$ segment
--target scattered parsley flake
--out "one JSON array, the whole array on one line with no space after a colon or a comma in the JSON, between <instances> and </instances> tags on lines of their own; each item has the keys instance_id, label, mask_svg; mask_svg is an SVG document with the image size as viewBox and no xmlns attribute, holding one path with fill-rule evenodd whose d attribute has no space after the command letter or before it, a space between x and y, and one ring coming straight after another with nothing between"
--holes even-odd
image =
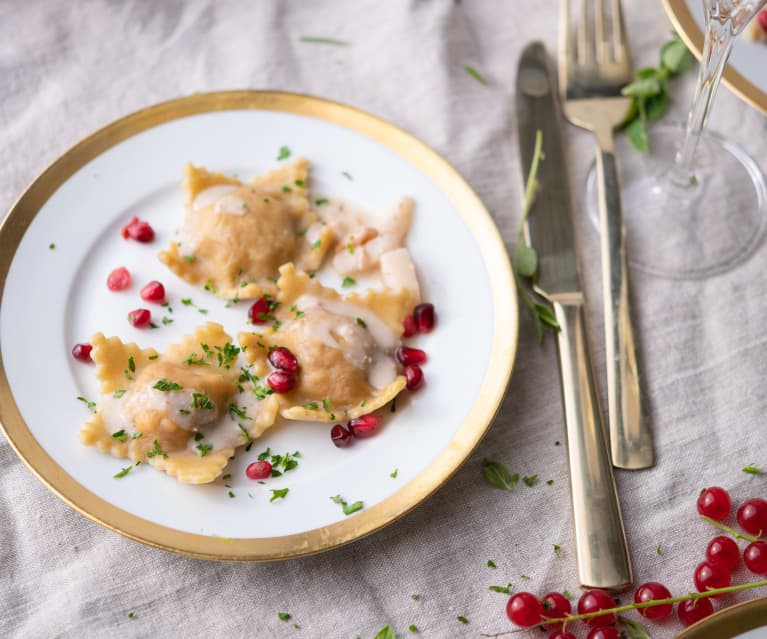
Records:
<instances>
[{"instance_id":1,"label":"scattered parsley flake","mask_svg":"<svg viewBox=\"0 0 767 639\"><path fill-rule=\"evenodd\" d=\"M285 146L281 146L279 150L277 161L281 161L286 159L291 156L291 151L289 147Z\"/></svg>"},{"instance_id":2,"label":"scattered parsley flake","mask_svg":"<svg viewBox=\"0 0 767 639\"><path fill-rule=\"evenodd\" d=\"M311 246L311 250L314 250L320 247L321 245L321 239L317 239Z\"/></svg>"},{"instance_id":3,"label":"scattered parsley flake","mask_svg":"<svg viewBox=\"0 0 767 639\"><path fill-rule=\"evenodd\" d=\"M760 475L762 474L762 470L758 467L757 467L753 464L749 464L742 469L744 473L756 475Z\"/></svg>"},{"instance_id":4,"label":"scattered parsley flake","mask_svg":"<svg viewBox=\"0 0 767 639\"><path fill-rule=\"evenodd\" d=\"M246 407L240 408L234 403L230 403L228 409L229 414L232 419L236 421L235 416L241 419L252 420L252 417L248 416L246 411Z\"/></svg>"},{"instance_id":5,"label":"scattered parsley flake","mask_svg":"<svg viewBox=\"0 0 767 639\"><path fill-rule=\"evenodd\" d=\"M507 586L496 586L498 585L489 586L488 589L492 591L508 595L510 594L514 584L509 583Z\"/></svg>"},{"instance_id":6,"label":"scattered parsley flake","mask_svg":"<svg viewBox=\"0 0 767 639\"><path fill-rule=\"evenodd\" d=\"M111 437L116 439L120 441L121 442L125 442L127 439L127 435L124 429L121 429L111 434Z\"/></svg>"},{"instance_id":7,"label":"scattered parsley flake","mask_svg":"<svg viewBox=\"0 0 767 639\"><path fill-rule=\"evenodd\" d=\"M351 504L348 504L339 494L334 496L330 497L331 501L342 506L342 510L346 516L350 515L364 508L364 505L362 501L358 501Z\"/></svg>"},{"instance_id":8,"label":"scattered parsley flake","mask_svg":"<svg viewBox=\"0 0 767 639\"><path fill-rule=\"evenodd\" d=\"M262 385L254 386L253 392L258 400L263 400L269 395L273 394L274 391L270 388L266 386Z\"/></svg>"},{"instance_id":9,"label":"scattered parsley flake","mask_svg":"<svg viewBox=\"0 0 767 639\"><path fill-rule=\"evenodd\" d=\"M561 445L560 441L556 440L558 441L555 441L555 446L559 446Z\"/></svg>"},{"instance_id":10,"label":"scattered parsley flake","mask_svg":"<svg viewBox=\"0 0 767 639\"><path fill-rule=\"evenodd\" d=\"M152 388L160 391L167 392L183 390L183 387L177 383L176 383L165 378L162 378L154 384Z\"/></svg>"},{"instance_id":11,"label":"scattered parsley flake","mask_svg":"<svg viewBox=\"0 0 767 639\"><path fill-rule=\"evenodd\" d=\"M663 552L662 547L663 546L659 543L656 548L656 553L658 556L662 556Z\"/></svg>"},{"instance_id":12,"label":"scattered parsley flake","mask_svg":"<svg viewBox=\"0 0 767 639\"><path fill-rule=\"evenodd\" d=\"M159 357L159 355L155 354L156 355L151 355L146 359L151 360L157 360Z\"/></svg>"},{"instance_id":13,"label":"scattered parsley flake","mask_svg":"<svg viewBox=\"0 0 767 639\"><path fill-rule=\"evenodd\" d=\"M354 254L354 252L355 248L353 243L351 242L350 241L347 245L347 250L349 254Z\"/></svg>"},{"instance_id":14,"label":"scattered parsley flake","mask_svg":"<svg viewBox=\"0 0 767 639\"><path fill-rule=\"evenodd\" d=\"M305 184L303 180L297 179L294 182L294 183L297 187L301 188L305 187Z\"/></svg>"},{"instance_id":15,"label":"scattered parsley flake","mask_svg":"<svg viewBox=\"0 0 767 639\"><path fill-rule=\"evenodd\" d=\"M202 357L198 357L196 353L192 353L187 359L182 362L189 366L196 365L200 366L205 365L210 365Z\"/></svg>"},{"instance_id":16,"label":"scattered parsley flake","mask_svg":"<svg viewBox=\"0 0 767 639\"><path fill-rule=\"evenodd\" d=\"M113 397L115 398L119 398L123 397L127 390L123 389L118 389L113 393Z\"/></svg>"},{"instance_id":17,"label":"scattered parsley flake","mask_svg":"<svg viewBox=\"0 0 767 639\"><path fill-rule=\"evenodd\" d=\"M329 200L326 198L321 198L316 200L315 201L315 206L322 206L328 203Z\"/></svg>"},{"instance_id":18,"label":"scattered parsley flake","mask_svg":"<svg viewBox=\"0 0 767 639\"><path fill-rule=\"evenodd\" d=\"M50 249L48 250L54 250L56 247L55 243L50 243L48 248Z\"/></svg>"},{"instance_id":19,"label":"scattered parsley flake","mask_svg":"<svg viewBox=\"0 0 767 639\"><path fill-rule=\"evenodd\" d=\"M289 488L285 488L283 489L271 489L272 495L269 501L273 502L278 499L284 499L289 492Z\"/></svg>"},{"instance_id":20,"label":"scattered parsley flake","mask_svg":"<svg viewBox=\"0 0 767 639\"><path fill-rule=\"evenodd\" d=\"M573 595L566 589L562 591L563 596L569 600L573 599Z\"/></svg>"},{"instance_id":21,"label":"scattered parsley flake","mask_svg":"<svg viewBox=\"0 0 767 639\"><path fill-rule=\"evenodd\" d=\"M128 361L128 370L132 373L136 371L135 362L133 356L129 356Z\"/></svg>"},{"instance_id":22,"label":"scattered parsley flake","mask_svg":"<svg viewBox=\"0 0 767 639\"><path fill-rule=\"evenodd\" d=\"M463 624L469 624L469 622L467 618L465 616L461 615L457 617L457 619L458 621Z\"/></svg>"},{"instance_id":23,"label":"scattered parsley flake","mask_svg":"<svg viewBox=\"0 0 767 639\"><path fill-rule=\"evenodd\" d=\"M215 348L217 352L218 366L227 369L229 369L232 363L240 353L241 349L235 346L231 343L226 343L223 348L216 346Z\"/></svg>"},{"instance_id":24,"label":"scattered parsley flake","mask_svg":"<svg viewBox=\"0 0 767 639\"><path fill-rule=\"evenodd\" d=\"M396 479L398 474L398 469L395 469L390 475L391 478Z\"/></svg>"},{"instance_id":25,"label":"scattered parsley flake","mask_svg":"<svg viewBox=\"0 0 767 639\"><path fill-rule=\"evenodd\" d=\"M199 432L196 432L194 435L194 441L198 442L202 440L205 437L203 433Z\"/></svg>"},{"instance_id":26,"label":"scattered parsley flake","mask_svg":"<svg viewBox=\"0 0 767 639\"><path fill-rule=\"evenodd\" d=\"M214 448L212 444L199 444L195 447L198 451L199 457L203 457Z\"/></svg>"},{"instance_id":27,"label":"scattered parsley flake","mask_svg":"<svg viewBox=\"0 0 767 639\"><path fill-rule=\"evenodd\" d=\"M167 326L168 325L172 323L173 323L174 320L173 319L166 316L163 316L162 320L162 324Z\"/></svg>"},{"instance_id":28,"label":"scattered parsley flake","mask_svg":"<svg viewBox=\"0 0 767 639\"><path fill-rule=\"evenodd\" d=\"M291 619L291 615L289 613L283 612L279 612L278 615L279 620L285 622Z\"/></svg>"},{"instance_id":29,"label":"scattered parsley flake","mask_svg":"<svg viewBox=\"0 0 767 639\"><path fill-rule=\"evenodd\" d=\"M409 627L409 631L412 633L418 633L418 628L414 624L410 624Z\"/></svg>"},{"instance_id":30,"label":"scattered parsley flake","mask_svg":"<svg viewBox=\"0 0 767 639\"><path fill-rule=\"evenodd\" d=\"M96 402L91 401L82 396L78 396L77 399L78 400L84 403L87 407L87 408L93 412L95 412L95 410Z\"/></svg>"},{"instance_id":31,"label":"scattered parsley flake","mask_svg":"<svg viewBox=\"0 0 767 639\"><path fill-rule=\"evenodd\" d=\"M524 580L531 580L531 577L530 577L526 575L520 575L520 578Z\"/></svg>"},{"instance_id":32,"label":"scattered parsley flake","mask_svg":"<svg viewBox=\"0 0 767 639\"><path fill-rule=\"evenodd\" d=\"M136 619L137 617L136 613L135 612L131 612L126 616L131 619Z\"/></svg>"},{"instance_id":33,"label":"scattered parsley flake","mask_svg":"<svg viewBox=\"0 0 767 639\"><path fill-rule=\"evenodd\" d=\"M183 259L187 262L189 263L193 263L197 260L197 256L195 255L185 255Z\"/></svg>"},{"instance_id":34,"label":"scattered parsley flake","mask_svg":"<svg viewBox=\"0 0 767 639\"><path fill-rule=\"evenodd\" d=\"M194 305L194 304L191 298L183 298L181 301L182 304L186 306L190 306Z\"/></svg>"},{"instance_id":35,"label":"scattered parsley flake","mask_svg":"<svg viewBox=\"0 0 767 639\"><path fill-rule=\"evenodd\" d=\"M483 473L487 482L496 488L504 490L513 491L519 481L519 477L518 473L510 473L504 464L486 459L483 462Z\"/></svg>"},{"instance_id":36,"label":"scattered parsley flake","mask_svg":"<svg viewBox=\"0 0 767 639\"><path fill-rule=\"evenodd\" d=\"M556 544L552 544L554 554L558 557L560 556L561 552L561 546L560 546Z\"/></svg>"},{"instance_id":37,"label":"scattered parsley flake","mask_svg":"<svg viewBox=\"0 0 767 639\"><path fill-rule=\"evenodd\" d=\"M192 395L193 401L192 405L192 409L204 409L211 410L215 409L215 404L211 400L207 393L203 393L193 392Z\"/></svg>"},{"instance_id":38,"label":"scattered parsley flake","mask_svg":"<svg viewBox=\"0 0 767 639\"><path fill-rule=\"evenodd\" d=\"M419 594L412 594L411 597L411 599L415 601L419 601L421 599L421 595Z\"/></svg>"},{"instance_id":39,"label":"scattered parsley flake","mask_svg":"<svg viewBox=\"0 0 767 639\"><path fill-rule=\"evenodd\" d=\"M536 474L531 476L526 476L522 477L522 480L525 485L529 487L533 487L537 482L538 478Z\"/></svg>"},{"instance_id":40,"label":"scattered parsley flake","mask_svg":"<svg viewBox=\"0 0 767 639\"><path fill-rule=\"evenodd\" d=\"M200 308L198 308L198 313L205 315L208 314L208 309Z\"/></svg>"},{"instance_id":41,"label":"scattered parsley flake","mask_svg":"<svg viewBox=\"0 0 767 639\"><path fill-rule=\"evenodd\" d=\"M353 278L346 276L343 280L341 286L344 288L348 287L353 286L356 284L356 280Z\"/></svg>"},{"instance_id":42,"label":"scattered parsley flake","mask_svg":"<svg viewBox=\"0 0 767 639\"><path fill-rule=\"evenodd\" d=\"M553 479L550 479L546 481L546 484L550 486L553 485L554 481Z\"/></svg>"},{"instance_id":43,"label":"scattered parsley flake","mask_svg":"<svg viewBox=\"0 0 767 639\"><path fill-rule=\"evenodd\" d=\"M362 318L358 317L356 317L355 320L358 325L364 328L367 328L367 324L366 323Z\"/></svg>"},{"instance_id":44,"label":"scattered parsley flake","mask_svg":"<svg viewBox=\"0 0 767 639\"><path fill-rule=\"evenodd\" d=\"M319 406L317 402L309 402L311 403L304 404L302 407L307 410L316 410L320 407Z\"/></svg>"},{"instance_id":45,"label":"scattered parsley flake","mask_svg":"<svg viewBox=\"0 0 767 639\"><path fill-rule=\"evenodd\" d=\"M168 458L168 454L163 451L157 439L155 439L153 443L153 447L147 454L147 458L152 458L159 455L166 459Z\"/></svg>"},{"instance_id":46,"label":"scattered parsley flake","mask_svg":"<svg viewBox=\"0 0 767 639\"><path fill-rule=\"evenodd\" d=\"M299 38L300 42L318 44L323 44L330 45L347 47L352 45L352 43L348 41L340 40L332 38L311 36L302 36Z\"/></svg>"},{"instance_id":47,"label":"scattered parsley flake","mask_svg":"<svg viewBox=\"0 0 767 639\"><path fill-rule=\"evenodd\" d=\"M472 77L483 85L487 86L488 82L485 77L481 74L473 67L469 65L465 65L464 70Z\"/></svg>"},{"instance_id":48,"label":"scattered parsley flake","mask_svg":"<svg viewBox=\"0 0 767 639\"><path fill-rule=\"evenodd\" d=\"M282 187L282 191L286 193L288 193L292 191L291 187L287 185L285 185Z\"/></svg>"},{"instance_id":49,"label":"scattered parsley flake","mask_svg":"<svg viewBox=\"0 0 767 639\"><path fill-rule=\"evenodd\" d=\"M125 477L125 476L131 472L134 467L135 466L131 465L130 466L123 468L117 473L112 477L117 479Z\"/></svg>"},{"instance_id":50,"label":"scattered parsley flake","mask_svg":"<svg viewBox=\"0 0 767 639\"><path fill-rule=\"evenodd\" d=\"M344 170L341 174L349 180L352 181L353 179L353 178L349 172L345 171Z\"/></svg>"},{"instance_id":51,"label":"scattered parsley flake","mask_svg":"<svg viewBox=\"0 0 767 639\"><path fill-rule=\"evenodd\" d=\"M230 499L235 498L235 493L234 495L233 491L229 490L228 493L228 495Z\"/></svg>"},{"instance_id":52,"label":"scattered parsley flake","mask_svg":"<svg viewBox=\"0 0 767 639\"><path fill-rule=\"evenodd\" d=\"M487 563L487 567L489 568L493 568L493 569L497 568L497 566L493 560L488 560Z\"/></svg>"},{"instance_id":53,"label":"scattered parsley flake","mask_svg":"<svg viewBox=\"0 0 767 639\"><path fill-rule=\"evenodd\" d=\"M134 440L141 438L143 434L139 431L137 431L133 433L132 438Z\"/></svg>"},{"instance_id":54,"label":"scattered parsley flake","mask_svg":"<svg viewBox=\"0 0 767 639\"><path fill-rule=\"evenodd\" d=\"M248 444L252 443L252 438L249 433L247 429L241 424L238 424L238 426L241 431L243 435L243 436Z\"/></svg>"}]
</instances>

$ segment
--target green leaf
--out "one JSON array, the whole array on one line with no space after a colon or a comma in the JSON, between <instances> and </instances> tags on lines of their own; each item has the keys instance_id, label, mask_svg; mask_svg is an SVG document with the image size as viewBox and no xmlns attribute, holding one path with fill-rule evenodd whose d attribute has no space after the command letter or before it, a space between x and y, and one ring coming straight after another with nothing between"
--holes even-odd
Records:
<instances>
[{"instance_id":1,"label":"green leaf","mask_svg":"<svg viewBox=\"0 0 767 639\"><path fill-rule=\"evenodd\" d=\"M635 118L626 128L626 132L633 146L642 153L649 153L649 139L645 125L640 118Z\"/></svg>"},{"instance_id":2,"label":"green leaf","mask_svg":"<svg viewBox=\"0 0 767 639\"><path fill-rule=\"evenodd\" d=\"M378 631L374 637L374 639L397 639L396 635L393 629L390 625L387 625Z\"/></svg>"},{"instance_id":3,"label":"green leaf","mask_svg":"<svg viewBox=\"0 0 767 639\"><path fill-rule=\"evenodd\" d=\"M651 637L645 626L640 623L619 615L618 620L624 625L631 639L651 639Z\"/></svg>"},{"instance_id":4,"label":"green leaf","mask_svg":"<svg viewBox=\"0 0 767 639\"><path fill-rule=\"evenodd\" d=\"M531 476L525 476L521 479L525 485L529 487L533 487L537 482L538 477L537 475L533 475Z\"/></svg>"},{"instance_id":5,"label":"green leaf","mask_svg":"<svg viewBox=\"0 0 767 639\"><path fill-rule=\"evenodd\" d=\"M290 157L291 153L290 149L286 146L281 146L283 147L280 147L277 159L279 161L281 161Z\"/></svg>"},{"instance_id":6,"label":"green leaf","mask_svg":"<svg viewBox=\"0 0 767 639\"><path fill-rule=\"evenodd\" d=\"M754 465L755 464L749 464L742 469L743 472L749 474L758 475L762 474L762 470Z\"/></svg>"},{"instance_id":7,"label":"green leaf","mask_svg":"<svg viewBox=\"0 0 767 639\"><path fill-rule=\"evenodd\" d=\"M690 65L692 61L692 56L684 43L680 39L677 38L665 44L661 50L661 64L674 74L677 74L687 69Z\"/></svg>"},{"instance_id":8,"label":"green leaf","mask_svg":"<svg viewBox=\"0 0 767 639\"><path fill-rule=\"evenodd\" d=\"M483 474L488 483L499 489L513 491L519 480L519 476L517 473L511 474L506 467L506 466L500 463L486 459L483 462Z\"/></svg>"},{"instance_id":9,"label":"green leaf","mask_svg":"<svg viewBox=\"0 0 767 639\"><path fill-rule=\"evenodd\" d=\"M469 65L465 65L464 70L476 80L484 85L488 85L488 82L484 76L474 68Z\"/></svg>"},{"instance_id":10,"label":"green leaf","mask_svg":"<svg viewBox=\"0 0 767 639\"><path fill-rule=\"evenodd\" d=\"M526 277L532 277L536 274L538 266L538 259L536 251L531 247L523 243L518 243L516 247L513 259L515 269L519 275Z\"/></svg>"},{"instance_id":11,"label":"green leaf","mask_svg":"<svg viewBox=\"0 0 767 639\"><path fill-rule=\"evenodd\" d=\"M272 495L269 501L273 502L278 499L284 499L289 492L289 488L285 488L283 489L271 489Z\"/></svg>"},{"instance_id":12,"label":"green leaf","mask_svg":"<svg viewBox=\"0 0 767 639\"><path fill-rule=\"evenodd\" d=\"M559 330L560 328L553 310L548 306L540 304L535 304L535 311L538 318L544 324L555 330Z\"/></svg>"},{"instance_id":13,"label":"green leaf","mask_svg":"<svg viewBox=\"0 0 767 639\"><path fill-rule=\"evenodd\" d=\"M624 96L648 98L660 94L663 88L661 82L656 76L636 80L623 87L621 92Z\"/></svg>"},{"instance_id":14,"label":"green leaf","mask_svg":"<svg viewBox=\"0 0 767 639\"><path fill-rule=\"evenodd\" d=\"M647 120L658 120L667 112L670 104L670 97L667 91L663 90L661 93L647 100L645 106L645 112Z\"/></svg>"},{"instance_id":15,"label":"green leaf","mask_svg":"<svg viewBox=\"0 0 767 639\"><path fill-rule=\"evenodd\" d=\"M284 612L278 612L278 619L284 622L287 621L291 618L291 614Z\"/></svg>"},{"instance_id":16,"label":"green leaf","mask_svg":"<svg viewBox=\"0 0 767 639\"><path fill-rule=\"evenodd\" d=\"M489 590L500 593L509 595L513 586L510 582L507 586L498 586L494 585L488 587Z\"/></svg>"},{"instance_id":17,"label":"green leaf","mask_svg":"<svg viewBox=\"0 0 767 639\"><path fill-rule=\"evenodd\" d=\"M658 70L654 67L646 67L641 69L634 72L634 76L637 80L650 78L658 76Z\"/></svg>"}]
</instances>

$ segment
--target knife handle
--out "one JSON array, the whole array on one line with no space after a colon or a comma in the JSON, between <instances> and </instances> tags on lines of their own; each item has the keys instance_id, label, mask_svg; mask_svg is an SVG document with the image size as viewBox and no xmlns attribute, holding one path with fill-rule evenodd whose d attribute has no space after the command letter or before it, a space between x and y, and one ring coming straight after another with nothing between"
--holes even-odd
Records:
<instances>
[{"instance_id":1,"label":"knife handle","mask_svg":"<svg viewBox=\"0 0 767 639\"><path fill-rule=\"evenodd\" d=\"M654 460L652 437L641 394L633 328L630 311L625 232L622 215L618 177L615 156L611 149L598 146L596 162L600 224L606 364L608 397L608 416L612 461L615 466L628 469L641 469L653 466Z\"/></svg>"},{"instance_id":2,"label":"knife handle","mask_svg":"<svg viewBox=\"0 0 767 639\"><path fill-rule=\"evenodd\" d=\"M560 329L558 336L558 348L568 449L577 561L581 587L600 588L616 592L628 590L633 584L632 571L610 458L595 389L591 365L588 355L582 297L578 296L567 300L551 300Z\"/></svg>"}]
</instances>

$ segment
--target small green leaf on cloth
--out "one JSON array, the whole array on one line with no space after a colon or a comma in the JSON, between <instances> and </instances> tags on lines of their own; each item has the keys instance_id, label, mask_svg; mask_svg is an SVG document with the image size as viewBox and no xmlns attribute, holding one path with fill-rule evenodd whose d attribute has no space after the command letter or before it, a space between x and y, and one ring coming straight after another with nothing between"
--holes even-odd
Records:
<instances>
[{"instance_id":1,"label":"small green leaf on cloth","mask_svg":"<svg viewBox=\"0 0 767 639\"><path fill-rule=\"evenodd\" d=\"M483 462L483 473L487 482L498 489L512 491L514 490L519 480L519 475L516 473L510 473L504 464L486 459Z\"/></svg>"}]
</instances>

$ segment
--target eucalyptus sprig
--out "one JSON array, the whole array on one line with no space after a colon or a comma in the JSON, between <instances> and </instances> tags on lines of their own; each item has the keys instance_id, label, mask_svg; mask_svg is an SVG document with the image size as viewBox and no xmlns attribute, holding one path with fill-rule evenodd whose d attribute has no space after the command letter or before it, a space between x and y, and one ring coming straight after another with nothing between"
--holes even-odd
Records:
<instances>
[{"instance_id":1,"label":"eucalyptus sprig","mask_svg":"<svg viewBox=\"0 0 767 639\"><path fill-rule=\"evenodd\" d=\"M649 139L647 128L647 121L660 119L668 110L671 98L668 80L687 69L693 60L693 56L675 31L673 38L661 48L659 66L643 68L635 72L633 81L622 89L622 95L633 98L628 116L621 125L621 129L625 131L634 147L643 153L649 152Z\"/></svg>"},{"instance_id":2,"label":"eucalyptus sprig","mask_svg":"<svg viewBox=\"0 0 767 639\"><path fill-rule=\"evenodd\" d=\"M534 150L528 177L526 184L522 218L515 242L515 249L512 261L512 268L520 298L528 309L534 324L537 338L540 343L543 339L543 328L546 326L556 331L560 329L551 307L536 302L533 295L531 285L538 268L538 257L535 249L528 244L524 230L535 196L535 192L538 185L536 180L539 162L543 159L542 148L542 134L539 129L536 133Z\"/></svg>"}]
</instances>

